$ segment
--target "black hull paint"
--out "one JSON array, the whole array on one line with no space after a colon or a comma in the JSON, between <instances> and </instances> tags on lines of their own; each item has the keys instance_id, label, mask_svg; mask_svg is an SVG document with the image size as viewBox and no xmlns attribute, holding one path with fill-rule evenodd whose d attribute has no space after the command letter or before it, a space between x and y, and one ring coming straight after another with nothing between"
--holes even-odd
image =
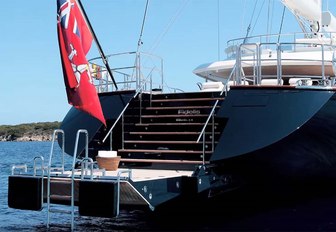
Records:
<instances>
[{"instance_id":1,"label":"black hull paint","mask_svg":"<svg viewBox=\"0 0 336 232\"><path fill-rule=\"evenodd\" d=\"M336 178L336 96L334 90L328 89L301 89L281 87L236 87L231 89L216 114L216 120L223 120L225 123L214 152L210 159L210 163L201 175L195 170L194 176L203 180L196 191L198 194L197 199L203 199L208 198L215 199L238 187L245 187L248 194L254 191L258 194L262 191L267 191L273 188L279 193L286 191L301 189L307 184L327 182L328 178ZM82 113L72 109L65 118L61 126L66 132L66 142L73 145L75 137L69 134L73 133L79 129L88 129L91 139L97 133L106 133L94 119ZM132 99L134 92L126 93L117 93L100 96L104 113L111 126L122 110L125 103ZM170 199L171 192L164 188L167 184L163 184L163 189L154 190L161 196L159 202L152 202L154 206L159 206L172 203ZM113 149L120 148L121 129L117 127L114 133L113 144ZM109 141L104 144L95 144L102 149L108 149ZM183 202L183 197L177 197L172 197L172 201ZM70 144L66 152L72 156L73 148ZM184 93L181 93L181 98L185 97ZM143 185L136 187L141 190Z\"/></svg>"},{"instance_id":2,"label":"black hull paint","mask_svg":"<svg viewBox=\"0 0 336 232\"><path fill-rule=\"evenodd\" d=\"M60 127L64 131L65 135L65 152L72 156L74 153L74 149L76 138L76 134L79 129L86 129L88 132L88 140L91 141L98 132L100 133L107 134L108 130L119 116L125 106L135 94L135 91L118 91L120 92L106 93L100 94L99 97L102 107L105 118L109 127L105 128L101 122L93 117L76 109L72 107L65 117ZM81 135L76 156L84 156L85 142L85 136ZM58 142L61 147L62 144L62 139L59 139ZM115 139L115 141L119 141L118 136ZM90 155L93 159L94 156L91 152Z\"/></svg>"},{"instance_id":3,"label":"black hull paint","mask_svg":"<svg viewBox=\"0 0 336 232\"><path fill-rule=\"evenodd\" d=\"M287 90L280 90L276 94L272 93L273 101L268 101L267 104L259 104L259 107L248 107L249 114L244 112L245 108L240 111L236 106L236 111L232 110L228 113L234 112L236 114L230 115L225 115L228 119L228 124L230 123L230 119L238 113L247 117L250 115L257 116L251 120L249 124L242 123L238 123L234 125L235 131L229 131L236 134L223 133L219 143L213 156L214 162L220 163L220 168L217 168L217 172L224 170L250 182L270 183L280 181L300 182L325 180L336 177L336 94L332 91L303 90L299 93L295 93L296 99L290 99L290 101L279 101L279 99L284 99L289 97L285 95L294 94ZM248 90L238 90L245 92L240 94L250 95L251 93L259 96L266 97L259 90L251 92ZM246 152L240 152L244 147L245 143L249 146L257 145L255 147ZM257 113L262 105L264 112L270 112L265 116ZM223 108L227 107L228 102L224 102L222 106ZM226 143L231 143L227 150ZM235 137L235 140L229 137ZM284 111L282 115L280 111Z\"/></svg>"}]
</instances>

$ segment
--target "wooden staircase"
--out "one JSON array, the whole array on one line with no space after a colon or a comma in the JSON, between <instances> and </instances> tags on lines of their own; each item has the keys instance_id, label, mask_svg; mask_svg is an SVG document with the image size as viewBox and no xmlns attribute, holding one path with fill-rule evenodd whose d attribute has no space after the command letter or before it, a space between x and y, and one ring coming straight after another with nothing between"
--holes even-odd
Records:
<instances>
[{"instance_id":1,"label":"wooden staircase","mask_svg":"<svg viewBox=\"0 0 336 232\"><path fill-rule=\"evenodd\" d=\"M131 165L147 165L162 164L166 166L170 164L173 169L175 164L190 164L195 165L203 163L203 138L198 143L197 140L216 101L217 100L223 101L224 97L218 97L219 93L201 92L199 93L159 94L154 95L142 94L126 111L124 115L122 129L123 139L122 148L118 149L118 153L121 157L121 166L127 167ZM222 123L214 118L214 120L210 120L206 128L205 133L204 162L208 162L222 130ZM217 110L220 104L218 104Z\"/></svg>"}]
</instances>

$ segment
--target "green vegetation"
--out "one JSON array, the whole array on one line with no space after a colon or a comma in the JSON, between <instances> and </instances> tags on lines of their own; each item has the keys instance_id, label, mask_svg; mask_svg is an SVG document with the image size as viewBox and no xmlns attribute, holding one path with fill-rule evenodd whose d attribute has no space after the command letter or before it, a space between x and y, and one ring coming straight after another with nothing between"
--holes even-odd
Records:
<instances>
[{"instance_id":1,"label":"green vegetation","mask_svg":"<svg viewBox=\"0 0 336 232\"><path fill-rule=\"evenodd\" d=\"M16 139L24 136L41 135L51 135L53 131L54 130L59 128L60 126L60 122L54 121L56 122L45 122L31 123L15 125L0 125L0 140L16 140Z\"/></svg>"}]
</instances>

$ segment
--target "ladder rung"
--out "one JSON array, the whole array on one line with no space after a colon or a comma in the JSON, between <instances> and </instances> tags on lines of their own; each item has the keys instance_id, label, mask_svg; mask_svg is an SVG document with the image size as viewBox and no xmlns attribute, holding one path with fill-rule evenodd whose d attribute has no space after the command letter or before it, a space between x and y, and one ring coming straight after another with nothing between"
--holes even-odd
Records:
<instances>
[{"instance_id":1,"label":"ladder rung","mask_svg":"<svg viewBox=\"0 0 336 232\"><path fill-rule=\"evenodd\" d=\"M72 210L60 209L56 208L58 209L55 208L53 209L49 209L49 212L56 213L62 213L71 214L72 212Z\"/></svg>"},{"instance_id":2,"label":"ladder rung","mask_svg":"<svg viewBox=\"0 0 336 232\"><path fill-rule=\"evenodd\" d=\"M53 194L55 195L50 195L50 203L54 204L71 205L71 198L73 197L65 195L63 196L64 195L59 195Z\"/></svg>"}]
</instances>

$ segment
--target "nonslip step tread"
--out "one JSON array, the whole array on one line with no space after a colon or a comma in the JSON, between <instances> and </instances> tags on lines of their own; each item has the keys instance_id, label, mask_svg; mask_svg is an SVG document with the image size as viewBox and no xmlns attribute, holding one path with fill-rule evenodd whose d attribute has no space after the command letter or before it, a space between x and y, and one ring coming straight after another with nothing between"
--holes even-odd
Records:
<instances>
[{"instance_id":1,"label":"nonslip step tread","mask_svg":"<svg viewBox=\"0 0 336 232\"><path fill-rule=\"evenodd\" d=\"M182 164L201 164L204 162L200 160L172 160L154 159L137 159L121 158L120 162L140 162L157 163L165 163ZM210 163L207 161L205 161L205 163Z\"/></svg>"},{"instance_id":2,"label":"nonslip step tread","mask_svg":"<svg viewBox=\"0 0 336 232\"><path fill-rule=\"evenodd\" d=\"M145 118L172 118L189 117L189 118L196 117L208 117L208 114L179 114L175 115L171 114L172 115L168 114L165 114L167 115L143 115L140 117Z\"/></svg>"},{"instance_id":3,"label":"nonslip step tread","mask_svg":"<svg viewBox=\"0 0 336 232\"><path fill-rule=\"evenodd\" d=\"M162 123L155 122L151 123L137 123L134 125L139 126L204 126L204 123L187 122L180 122L166 123ZM217 125L216 123L215 125Z\"/></svg>"},{"instance_id":4,"label":"nonslip step tread","mask_svg":"<svg viewBox=\"0 0 336 232\"><path fill-rule=\"evenodd\" d=\"M164 132L165 131L159 132L155 132L151 131L149 132L145 131L147 132L135 131L131 131L129 132L125 132L132 135L197 135L201 133L199 132L180 132L176 131L172 132L174 131Z\"/></svg>"},{"instance_id":5,"label":"nonslip step tread","mask_svg":"<svg viewBox=\"0 0 336 232\"><path fill-rule=\"evenodd\" d=\"M210 98L176 98L160 99L153 99L150 101L155 102L172 102L176 101L174 102L180 101L178 102L184 101L182 102L191 101L211 101L220 100L224 100L224 98L218 97L212 97Z\"/></svg>"},{"instance_id":6,"label":"nonslip step tread","mask_svg":"<svg viewBox=\"0 0 336 232\"><path fill-rule=\"evenodd\" d=\"M171 140L167 141L153 140L126 140L123 142L128 143L135 143L139 144L143 143L150 144L202 144L195 141L183 141ZM206 141L206 143L211 143L211 141Z\"/></svg>"},{"instance_id":7,"label":"nonslip step tread","mask_svg":"<svg viewBox=\"0 0 336 232\"><path fill-rule=\"evenodd\" d=\"M149 110L167 110L184 109L211 109L214 107L212 106L161 106L159 107L147 107L144 109ZM216 106L216 108L219 108L219 106Z\"/></svg>"},{"instance_id":8,"label":"nonslip step tread","mask_svg":"<svg viewBox=\"0 0 336 232\"><path fill-rule=\"evenodd\" d=\"M176 153L195 154L202 154L203 152L204 151L186 150L167 150L161 149L163 150L153 149L119 149L118 152L127 153L173 153L171 154ZM208 154L213 153L210 151L206 151L204 152Z\"/></svg>"},{"instance_id":9,"label":"nonslip step tread","mask_svg":"<svg viewBox=\"0 0 336 232\"><path fill-rule=\"evenodd\" d=\"M158 132L154 131L132 131L128 132L124 132L133 135L198 135L202 132L196 131L198 132L187 131L189 132L184 131L178 132L180 131L162 131ZM205 134L212 134L212 132L210 132L206 131ZM214 132L214 134L219 134L219 132Z\"/></svg>"}]
</instances>

